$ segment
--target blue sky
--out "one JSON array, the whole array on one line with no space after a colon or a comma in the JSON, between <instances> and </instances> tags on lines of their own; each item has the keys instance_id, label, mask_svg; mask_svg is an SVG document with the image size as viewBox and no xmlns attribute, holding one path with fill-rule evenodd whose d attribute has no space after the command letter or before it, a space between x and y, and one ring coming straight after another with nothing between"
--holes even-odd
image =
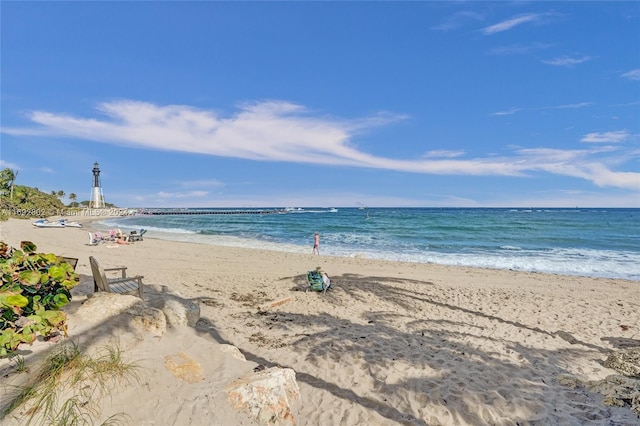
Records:
<instances>
[{"instance_id":1,"label":"blue sky","mask_svg":"<svg viewBox=\"0 0 640 426\"><path fill-rule=\"evenodd\" d=\"M513 207L640 207L640 2L1 2L1 166L18 170L17 184L77 194L80 201L90 199L93 162L99 161L104 199L121 207L307 207L410 206Z\"/></svg>"}]
</instances>

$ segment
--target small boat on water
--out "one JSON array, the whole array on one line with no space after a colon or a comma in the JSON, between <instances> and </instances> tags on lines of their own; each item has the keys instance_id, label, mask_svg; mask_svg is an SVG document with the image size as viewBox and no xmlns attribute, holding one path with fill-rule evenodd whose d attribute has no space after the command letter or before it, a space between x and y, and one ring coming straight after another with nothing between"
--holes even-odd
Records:
<instances>
[{"instance_id":1,"label":"small boat on water","mask_svg":"<svg viewBox=\"0 0 640 426\"><path fill-rule=\"evenodd\" d=\"M65 219L61 219L57 221L50 221L47 219L40 219L32 223L35 226L41 228L62 228L69 227L82 228L83 226L81 223L73 221L68 221Z\"/></svg>"}]
</instances>

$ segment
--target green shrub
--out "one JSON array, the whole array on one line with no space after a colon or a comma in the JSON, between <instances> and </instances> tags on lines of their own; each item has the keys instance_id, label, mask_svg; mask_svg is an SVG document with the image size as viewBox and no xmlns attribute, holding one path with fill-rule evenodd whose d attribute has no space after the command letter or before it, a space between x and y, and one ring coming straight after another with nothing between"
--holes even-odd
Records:
<instances>
[{"instance_id":1,"label":"green shrub","mask_svg":"<svg viewBox=\"0 0 640 426\"><path fill-rule=\"evenodd\" d=\"M12 352L22 343L32 343L38 335L47 337L60 330L66 335L66 314L59 309L69 303L72 297L69 291L79 283L79 276L71 265L52 253L36 253L36 246L32 242L22 241L20 250L8 247L4 242L0 242L0 358Z\"/></svg>"}]
</instances>

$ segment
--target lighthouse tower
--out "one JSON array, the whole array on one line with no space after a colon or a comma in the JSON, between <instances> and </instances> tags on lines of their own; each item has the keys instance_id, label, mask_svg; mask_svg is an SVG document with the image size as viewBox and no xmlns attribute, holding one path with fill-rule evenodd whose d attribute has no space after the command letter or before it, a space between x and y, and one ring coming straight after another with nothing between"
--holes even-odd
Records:
<instances>
[{"instance_id":1,"label":"lighthouse tower","mask_svg":"<svg viewBox=\"0 0 640 426\"><path fill-rule=\"evenodd\" d=\"M104 208L105 204L99 177L100 173L99 164L95 161L93 171L93 186L91 195L90 208Z\"/></svg>"}]
</instances>

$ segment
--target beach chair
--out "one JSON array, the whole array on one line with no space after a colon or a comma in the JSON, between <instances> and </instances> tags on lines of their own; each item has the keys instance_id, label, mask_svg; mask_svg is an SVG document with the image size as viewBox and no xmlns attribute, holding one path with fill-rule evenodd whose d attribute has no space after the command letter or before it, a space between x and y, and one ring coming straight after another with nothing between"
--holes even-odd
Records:
<instances>
[{"instance_id":1,"label":"beach chair","mask_svg":"<svg viewBox=\"0 0 640 426\"><path fill-rule=\"evenodd\" d=\"M99 239L98 241L90 231L89 234L89 243L86 245L93 246L98 245L99 243Z\"/></svg>"},{"instance_id":2,"label":"beach chair","mask_svg":"<svg viewBox=\"0 0 640 426\"><path fill-rule=\"evenodd\" d=\"M141 229L139 233L136 231L130 231L128 238L128 241L132 242L137 241L143 241L143 235L148 231L145 229Z\"/></svg>"},{"instance_id":3,"label":"beach chair","mask_svg":"<svg viewBox=\"0 0 640 426\"><path fill-rule=\"evenodd\" d=\"M327 289L331 286L328 276L326 280L324 279L322 271L318 269L307 272L307 281L309 285L306 291L310 290L320 292L326 293Z\"/></svg>"},{"instance_id":4,"label":"beach chair","mask_svg":"<svg viewBox=\"0 0 640 426\"><path fill-rule=\"evenodd\" d=\"M142 276L127 277L126 272L127 267L102 268L98 261L91 255L89 258L94 280L94 291L101 291L127 295L136 295L142 299L143 297L143 289ZM122 271L119 278L107 278L106 272Z\"/></svg>"}]
</instances>

